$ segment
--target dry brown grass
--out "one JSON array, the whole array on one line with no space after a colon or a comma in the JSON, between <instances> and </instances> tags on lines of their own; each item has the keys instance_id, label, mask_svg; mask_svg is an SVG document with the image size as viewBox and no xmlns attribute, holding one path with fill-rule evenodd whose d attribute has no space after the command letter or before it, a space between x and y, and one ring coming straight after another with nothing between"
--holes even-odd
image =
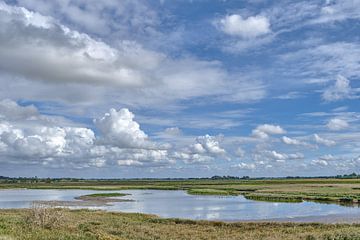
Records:
<instances>
[{"instance_id":1,"label":"dry brown grass","mask_svg":"<svg viewBox=\"0 0 360 240\"><path fill-rule=\"evenodd\" d=\"M64 224L65 220L65 212L67 212L59 208L55 208L55 207L48 204L37 203L33 203L32 206L25 217L25 222L33 227L37 227L51 229L57 228Z\"/></svg>"},{"instance_id":2,"label":"dry brown grass","mask_svg":"<svg viewBox=\"0 0 360 240\"><path fill-rule=\"evenodd\" d=\"M37 224L29 225L25 220L24 216L29 216L32 210L0 210L0 235L6 239L33 240L122 240L126 239L135 240L169 240L173 239L190 240L200 239L203 240L236 240L240 239L247 240L256 239L272 240L279 239L283 240L297 239L352 240L360 239L360 225L340 224L333 225L319 224L271 223L231 223L200 221L173 219L162 219L155 216L140 214L115 213L99 211L80 210L72 211L65 209L58 209L65 217L63 223L55 225L49 228L42 224Z\"/></svg>"}]
</instances>

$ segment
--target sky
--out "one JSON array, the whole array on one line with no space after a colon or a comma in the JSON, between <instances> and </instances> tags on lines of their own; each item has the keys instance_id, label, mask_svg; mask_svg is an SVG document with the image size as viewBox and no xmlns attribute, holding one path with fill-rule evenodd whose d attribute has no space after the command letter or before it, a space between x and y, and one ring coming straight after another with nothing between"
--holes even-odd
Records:
<instances>
[{"instance_id":1,"label":"sky","mask_svg":"<svg viewBox=\"0 0 360 240\"><path fill-rule=\"evenodd\" d=\"M299 176L322 176L360 172L360 0L279 1L261 0L102 0L0 0L0 176L76 177L92 178L205 177L220 175L263 177Z\"/></svg>"}]
</instances>

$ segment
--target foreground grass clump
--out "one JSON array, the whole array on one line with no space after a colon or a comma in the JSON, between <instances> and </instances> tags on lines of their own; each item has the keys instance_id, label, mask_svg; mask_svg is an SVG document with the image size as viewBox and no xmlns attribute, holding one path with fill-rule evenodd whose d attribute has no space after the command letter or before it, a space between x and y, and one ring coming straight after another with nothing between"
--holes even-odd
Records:
<instances>
[{"instance_id":1,"label":"foreground grass clump","mask_svg":"<svg viewBox=\"0 0 360 240\"><path fill-rule=\"evenodd\" d=\"M155 216L142 214L114 213L101 211L79 210L55 209L57 212L61 212L63 217L60 224L53 225L49 226L40 224L34 224L27 218L32 215L31 210L0 210L0 239L15 240L122 240L126 239L133 240L139 240L156 239L161 240L178 239L185 240L200 239L204 240L213 239L225 239L229 240L242 239L250 240L253 239L265 239L270 240L281 239L285 240L296 239L360 239L360 225L335 224L337 225L315 224L275 223L230 223L186 220L176 219L162 219Z\"/></svg>"}]
</instances>

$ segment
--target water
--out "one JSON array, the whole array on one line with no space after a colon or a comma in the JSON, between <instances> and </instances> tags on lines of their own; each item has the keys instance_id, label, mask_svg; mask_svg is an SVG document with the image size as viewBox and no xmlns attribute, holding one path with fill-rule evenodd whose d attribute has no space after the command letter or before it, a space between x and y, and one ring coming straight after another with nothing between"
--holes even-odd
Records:
<instances>
[{"instance_id":1,"label":"water","mask_svg":"<svg viewBox=\"0 0 360 240\"><path fill-rule=\"evenodd\" d=\"M128 190L124 191L110 191L132 194L121 198L135 200L131 202L113 202L111 206L91 207L110 211L135 212L153 214L164 217L195 219L232 221L241 220L262 220L307 217L329 216L340 214L344 216L349 215L360 215L360 208L346 207L334 204L324 204L311 202L293 203L277 203L248 200L241 196L221 197L223 196L209 196L189 195L183 191L143 190ZM15 190L0 190L0 208L27 208L31 206L32 202L37 200L46 201L73 201L74 197L100 192L88 190L33 190L17 189Z\"/></svg>"}]
</instances>

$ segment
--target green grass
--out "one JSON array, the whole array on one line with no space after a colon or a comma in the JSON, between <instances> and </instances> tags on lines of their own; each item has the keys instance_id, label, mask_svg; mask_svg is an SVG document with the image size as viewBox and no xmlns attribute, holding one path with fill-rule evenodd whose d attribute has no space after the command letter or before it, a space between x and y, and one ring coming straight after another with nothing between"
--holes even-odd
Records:
<instances>
[{"instance_id":1,"label":"green grass","mask_svg":"<svg viewBox=\"0 0 360 240\"><path fill-rule=\"evenodd\" d=\"M238 194L228 190L214 189L190 189L186 191L188 194L197 195L220 195L224 196L229 195L236 195Z\"/></svg>"},{"instance_id":2,"label":"green grass","mask_svg":"<svg viewBox=\"0 0 360 240\"><path fill-rule=\"evenodd\" d=\"M281 195L277 195L265 194L263 195L254 193L250 193L244 195L245 198L251 200L263 201L272 202L283 202L296 203L303 202L303 198L298 196Z\"/></svg>"},{"instance_id":3,"label":"green grass","mask_svg":"<svg viewBox=\"0 0 360 240\"><path fill-rule=\"evenodd\" d=\"M107 198L108 197L121 197L126 196L129 194L119 193L95 193L97 194L92 194L81 196L82 197L95 197L93 198L103 197Z\"/></svg>"},{"instance_id":4,"label":"green grass","mask_svg":"<svg viewBox=\"0 0 360 240\"><path fill-rule=\"evenodd\" d=\"M304 224L288 223L231 223L187 220L177 219L163 219L152 215L121 213L115 213L100 211L60 209L63 217L60 224L49 227L40 226L32 223L28 218L30 210L22 209L24 210L0 210L0 239L13 240L130 240L173 240L177 239L182 240L193 240L197 239L206 240L221 240L225 239L230 240L251 240L255 239L274 240L281 239L281 240L304 239L318 240L322 239L343 240L347 239L352 240L360 239L360 225L354 224L324 224L308 223Z\"/></svg>"}]
</instances>

